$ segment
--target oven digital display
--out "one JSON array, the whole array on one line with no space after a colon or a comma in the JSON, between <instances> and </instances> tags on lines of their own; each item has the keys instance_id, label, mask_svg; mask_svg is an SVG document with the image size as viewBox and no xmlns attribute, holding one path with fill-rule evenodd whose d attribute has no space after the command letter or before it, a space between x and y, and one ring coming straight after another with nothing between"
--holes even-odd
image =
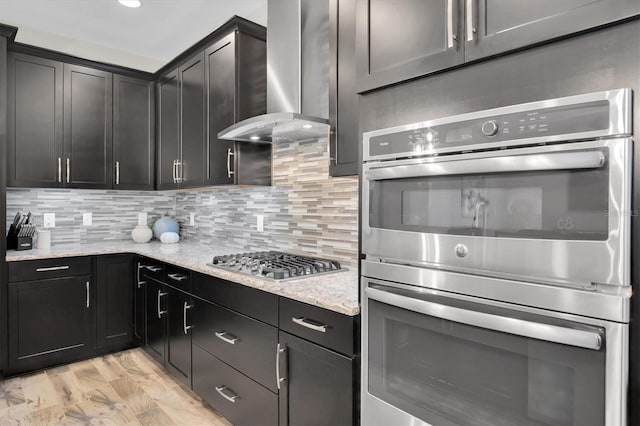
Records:
<instances>
[{"instance_id":1,"label":"oven digital display","mask_svg":"<svg viewBox=\"0 0 640 426\"><path fill-rule=\"evenodd\" d=\"M473 137L473 130L472 126L465 126L467 127L452 128L448 130L446 134L445 143L450 144L459 143L463 143L471 141Z\"/></svg>"}]
</instances>

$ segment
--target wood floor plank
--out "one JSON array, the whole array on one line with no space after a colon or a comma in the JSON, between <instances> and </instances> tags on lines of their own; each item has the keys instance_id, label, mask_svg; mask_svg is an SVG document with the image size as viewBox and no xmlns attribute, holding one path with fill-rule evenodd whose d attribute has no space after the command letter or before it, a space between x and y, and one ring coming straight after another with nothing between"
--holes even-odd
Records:
<instances>
[{"instance_id":1,"label":"wood floor plank","mask_svg":"<svg viewBox=\"0 0 640 426\"><path fill-rule=\"evenodd\" d=\"M150 396L133 380L127 377L126 377L110 382L111 385L124 402L136 415L153 409L158 407Z\"/></svg>"},{"instance_id":2,"label":"wood floor plank","mask_svg":"<svg viewBox=\"0 0 640 426\"><path fill-rule=\"evenodd\" d=\"M80 385L84 391L90 391L98 388L104 385L107 381L98 370L91 361L85 362L78 366L74 364L71 365L71 371L75 376Z\"/></svg>"},{"instance_id":3,"label":"wood floor plank","mask_svg":"<svg viewBox=\"0 0 640 426\"><path fill-rule=\"evenodd\" d=\"M159 408L158 408L139 414L137 417L141 424L145 426L169 426L177 424L163 411ZM177 423L181 425L186 425L186 423Z\"/></svg>"},{"instance_id":4,"label":"wood floor plank","mask_svg":"<svg viewBox=\"0 0 640 426\"><path fill-rule=\"evenodd\" d=\"M22 378L22 388L27 404L35 410L46 408L60 404L60 399L48 375L44 372L40 372Z\"/></svg>"},{"instance_id":5,"label":"wood floor plank","mask_svg":"<svg viewBox=\"0 0 640 426\"><path fill-rule=\"evenodd\" d=\"M22 387L22 379L18 377L6 380L0 383L0 410L12 406L14 406L26 403L26 399L23 392Z\"/></svg>"},{"instance_id":6,"label":"wood floor plank","mask_svg":"<svg viewBox=\"0 0 640 426\"><path fill-rule=\"evenodd\" d=\"M48 375L51 381L60 401L63 406L75 404L82 401L84 397L84 391L76 377L70 369L54 375Z\"/></svg>"}]
</instances>

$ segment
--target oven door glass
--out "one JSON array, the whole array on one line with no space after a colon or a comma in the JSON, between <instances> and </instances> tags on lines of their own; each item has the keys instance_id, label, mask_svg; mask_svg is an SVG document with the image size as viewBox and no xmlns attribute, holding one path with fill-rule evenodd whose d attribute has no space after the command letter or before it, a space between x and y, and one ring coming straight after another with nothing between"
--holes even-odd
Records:
<instances>
[{"instance_id":1,"label":"oven door glass","mask_svg":"<svg viewBox=\"0 0 640 426\"><path fill-rule=\"evenodd\" d=\"M485 159L486 171L465 173L464 161L445 162L401 168L397 175L390 169L388 179L369 180L369 226L373 228L424 233L494 237L569 240L607 240L609 235L609 162L591 167L573 167L563 162L571 157L560 158L559 169L530 170L543 164L550 157L543 155ZM513 159L523 162L522 170L501 171L499 167ZM578 157L588 153L562 154ZM424 176L411 176L420 173L419 168L424 169ZM470 161L468 169L473 170L475 161Z\"/></svg>"},{"instance_id":2,"label":"oven door glass","mask_svg":"<svg viewBox=\"0 0 640 426\"><path fill-rule=\"evenodd\" d=\"M431 425L586 425L605 424L605 355L604 342L589 347L588 340L571 339L570 334L576 332L594 336L599 343L605 329L468 302L453 301L439 296L430 296L431 300L421 300L418 304L425 303L443 316L428 315L368 297L367 372L368 393ZM469 322L479 313L478 323L484 327L442 318L459 315L462 321ZM556 328L556 335L550 332L552 342L544 339L545 327ZM486 327L486 318L498 319L496 329ZM521 335L498 330L510 326ZM568 341L561 343L562 330L568 331ZM396 288L394 297L404 298ZM389 294L376 289L372 293Z\"/></svg>"}]
</instances>

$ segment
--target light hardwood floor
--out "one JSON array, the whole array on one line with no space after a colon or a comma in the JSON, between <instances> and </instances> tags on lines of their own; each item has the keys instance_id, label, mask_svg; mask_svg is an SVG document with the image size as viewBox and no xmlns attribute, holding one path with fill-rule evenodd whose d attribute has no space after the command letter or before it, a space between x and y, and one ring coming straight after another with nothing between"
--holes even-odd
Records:
<instances>
[{"instance_id":1,"label":"light hardwood floor","mask_svg":"<svg viewBox=\"0 0 640 426\"><path fill-rule=\"evenodd\" d=\"M190 390L175 380L141 349L133 349L127 351L75 363L24 376L8 379L0 382L0 425L65 425L80 424L103 425L202 425L231 426L228 422Z\"/></svg>"}]
</instances>

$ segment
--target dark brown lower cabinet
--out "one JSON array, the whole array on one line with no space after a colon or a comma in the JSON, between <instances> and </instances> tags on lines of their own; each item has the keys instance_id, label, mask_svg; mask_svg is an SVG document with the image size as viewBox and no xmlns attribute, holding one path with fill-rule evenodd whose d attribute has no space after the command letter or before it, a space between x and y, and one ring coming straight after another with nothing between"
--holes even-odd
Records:
<instances>
[{"instance_id":1,"label":"dark brown lower cabinet","mask_svg":"<svg viewBox=\"0 0 640 426\"><path fill-rule=\"evenodd\" d=\"M192 356L192 344L190 320L193 303L189 294L183 292L166 286L168 313L166 365L170 372L187 386L191 388Z\"/></svg>"},{"instance_id":2,"label":"dark brown lower cabinet","mask_svg":"<svg viewBox=\"0 0 640 426\"><path fill-rule=\"evenodd\" d=\"M280 352L279 363L280 377L282 378L279 397L279 425L322 425L333 426L354 424L353 400L354 396L354 382L353 377L354 359L337 353L284 332L279 331Z\"/></svg>"},{"instance_id":3,"label":"dark brown lower cabinet","mask_svg":"<svg viewBox=\"0 0 640 426\"><path fill-rule=\"evenodd\" d=\"M146 292L146 342L145 349L154 359L163 364L165 360L166 346L166 331L167 297L168 293L164 284L158 281L144 275L147 287Z\"/></svg>"},{"instance_id":4,"label":"dark brown lower cabinet","mask_svg":"<svg viewBox=\"0 0 640 426\"><path fill-rule=\"evenodd\" d=\"M94 349L95 326L93 320L92 285L91 276L75 276L33 281L16 282L8 284L9 346L9 373L45 368L59 363L72 361L91 354Z\"/></svg>"},{"instance_id":5,"label":"dark brown lower cabinet","mask_svg":"<svg viewBox=\"0 0 640 426\"><path fill-rule=\"evenodd\" d=\"M96 323L97 329L97 349L102 350L120 350L129 347L133 342L133 277L133 255L116 255L98 256L97 261L96 277L97 283Z\"/></svg>"},{"instance_id":6,"label":"dark brown lower cabinet","mask_svg":"<svg viewBox=\"0 0 640 426\"><path fill-rule=\"evenodd\" d=\"M236 426L249 425L278 425L278 395L270 391L194 344L193 349L193 390L226 418Z\"/></svg>"}]
</instances>

